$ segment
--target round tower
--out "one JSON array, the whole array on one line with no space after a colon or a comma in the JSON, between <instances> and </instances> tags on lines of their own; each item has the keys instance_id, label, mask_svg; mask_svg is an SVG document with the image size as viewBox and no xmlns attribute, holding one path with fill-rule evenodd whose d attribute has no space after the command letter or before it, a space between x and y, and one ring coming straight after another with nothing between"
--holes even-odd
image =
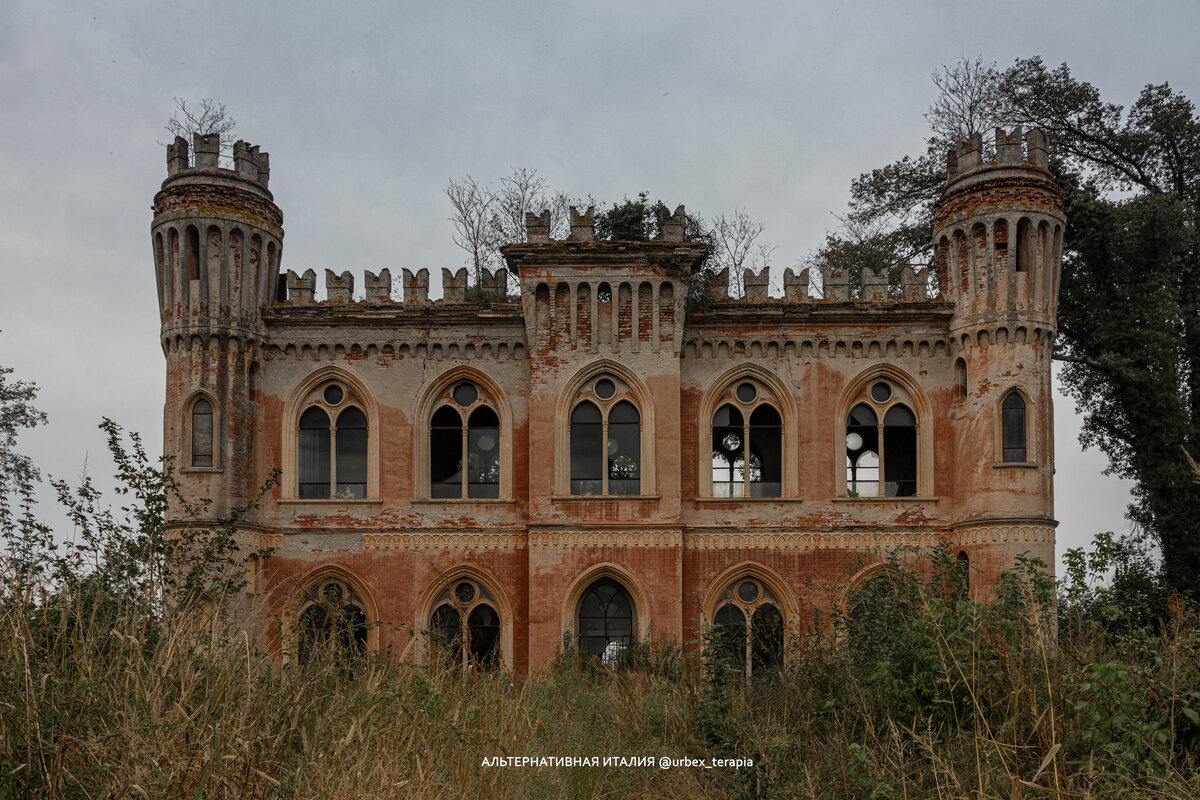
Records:
<instances>
[{"instance_id":1,"label":"round tower","mask_svg":"<svg viewBox=\"0 0 1200 800\"><path fill-rule=\"evenodd\" d=\"M232 170L219 166L220 136L195 134L193 139L194 161L189 162L188 143L180 136L167 148L167 176L154 199L152 233L161 323L161 340L167 363L167 387L164 414L164 452L171 457L186 499L212 499L208 515L216 516L252 498L264 476L254 466L254 430L259 427L259 410L255 395L259 346L265 332L261 309L272 301L277 286L283 234L281 213L268 189L269 155L241 140L234 145Z\"/></svg>"},{"instance_id":2,"label":"round tower","mask_svg":"<svg viewBox=\"0 0 1200 800\"><path fill-rule=\"evenodd\" d=\"M950 414L954 437L954 487L955 507L962 510L956 536L974 571L989 577L1012 566L1014 556L1027 552L1053 566L1053 425L1051 366L1064 225L1063 196L1048 169L1046 135L1035 129L1022 136L1020 127L1009 134L997 129L995 161L983 161L982 137L977 134L948 153L948 182L938 204L934 224L935 255L941 296L955 305L951 329L952 368Z\"/></svg>"}]
</instances>

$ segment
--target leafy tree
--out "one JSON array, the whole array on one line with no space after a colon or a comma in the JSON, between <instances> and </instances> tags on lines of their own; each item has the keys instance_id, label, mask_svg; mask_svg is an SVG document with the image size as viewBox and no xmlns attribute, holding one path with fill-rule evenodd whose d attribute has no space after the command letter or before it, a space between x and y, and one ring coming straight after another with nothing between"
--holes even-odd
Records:
<instances>
[{"instance_id":1,"label":"leafy tree","mask_svg":"<svg viewBox=\"0 0 1200 800\"><path fill-rule=\"evenodd\" d=\"M595 224L595 232L598 239L609 241L649 241L657 232L657 218L655 212L656 208L666 209L660 200L652 205L646 192L640 192L635 200L625 199L621 204L614 203L611 208L596 215Z\"/></svg>"},{"instance_id":2,"label":"leafy tree","mask_svg":"<svg viewBox=\"0 0 1200 800\"><path fill-rule=\"evenodd\" d=\"M934 78L942 94L927 116L933 129L926 152L866 173L853 182L847 223L813 257L813 263L840 264L859 258L900 266L910 261L929 263L931 215L945 181L940 154L956 138L998 121L1045 129L1054 145L1052 169L1065 194L1067 217L1056 358L1064 363L1062 382L1085 414L1082 443L1099 446L1110 460L1109 471L1136 482L1130 518L1162 547L1166 577L1175 588L1200 589L1200 497L1188 467L1187 452L1200 452L1200 178L1200 122L1191 101L1165 84L1147 85L1130 108L1105 101L1097 88L1074 77L1065 64L1051 70L1037 57L1019 60L1002 72L977 60L946 69Z\"/></svg>"}]
</instances>

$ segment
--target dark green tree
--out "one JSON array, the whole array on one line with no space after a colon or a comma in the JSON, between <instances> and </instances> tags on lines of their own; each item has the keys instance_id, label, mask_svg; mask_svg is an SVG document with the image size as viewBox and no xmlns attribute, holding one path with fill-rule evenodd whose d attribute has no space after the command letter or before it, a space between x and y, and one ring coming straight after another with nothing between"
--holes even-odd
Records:
<instances>
[{"instance_id":1,"label":"dark green tree","mask_svg":"<svg viewBox=\"0 0 1200 800\"><path fill-rule=\"evenodd\" d=\"M814 264L838 264L866 257L871 262L929 263L931 215L945 181L941 155L952 141L1000 122L1041 128L1049 134L1054 155L1051 167L1065 192L1067 217L1056 358L1064 362L1062 381L1084 415L1083 444L1099 446L1109 459L1109 472L1135 481L1131 519L1161 546L1167 582L1179 589L1200 589L1200 491L1193 482L1186 454L1200 452L1200 158L1200 122L1191 101L1165 84L1147 85L1129 109L1104 100L1097 88L1074 77L1066 64L1051 69L1037 57L1019 60L1002 72L977 60L946 69L934 77L942 95L927 115L932 131L926 152L864 174L854 181L847 222L812 258ZM859 269L865 262L844 264Z\"/></svg>"}]
</instances>

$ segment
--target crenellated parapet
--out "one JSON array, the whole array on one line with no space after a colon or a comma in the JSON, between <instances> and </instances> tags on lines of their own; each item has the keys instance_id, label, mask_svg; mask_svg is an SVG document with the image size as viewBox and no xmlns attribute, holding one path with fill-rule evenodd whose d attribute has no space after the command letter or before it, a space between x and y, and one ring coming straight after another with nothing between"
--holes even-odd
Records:
<instances>
[{"instance_id":1,"label":"crenellated parapet","mask_svg":"<svg viewBox=\"0 0 1200 800\"><path fill-rule=\"evenodd\" d=\"M191 145L181 136L166 147L167 175L154 199L152 237L164 336L198 332L258 336L261 309L270 304L277 290L283 238L283 216L268 188L270 167L268 154L240 139L233 147L233 168L220 166L221 142L218 134L195 134Z\"/></svg>"},{"instance_id":2,"label":"crenellated parapet","mask_svg":"<svg viewBox=\"0 0 1200 800\"><path fill-rule=\"evenodd\" d=\"M934 220L934 246L935 266L940 295L956 304L958 323L967 327L994 317L1021 313L1042 324L1051 324L1055 317L1064 227L1063 195L1048 169L1048 146L1045 134L1039 130L1024 132L1018 127L1009 132L995 130L995 159L985 161L982 137L978 133L949 150L947 157L947 185L937 205Z\"/></svg>"},{"instance_id":3,"label":"crenellated parapet","mask_svg":"<svg viewBox=\"0 0 1200 800\"><path fill-rule=\"evenodd\" d=\"M867 302L873 305L935 301L942 300L928 293L926 269L909 266L896 270L882 270L877 272L865 267L852 277L848 269L822 266L814 276L810 267L797 272L790 268L784 270L782 298L770 294L769 266L756 273L748 269L743 272L743 291L741 297L731 298L729 294L729 269L706 273L709 296L714 303L745 304L779 303L784 304Z\"/></svg>"},{"instance_id":4,"label":"crenellated parapet","mask_svg":"<svg viewBox=\"0 0 1200 800\"><path fill-rule=\"evenodd\" d=\"M415 271L406 268L402 269L403 300L394 299L391 271L385 267L377 273L367 270L364 275L362 300L355 297L355 275L348 270L338 273L325 269L325 296L323 300L316 300L317 274L312 268L300 273L288 269L284 282L285 294L276 300L277 305L345 304L358 303L373 305L473 304L502 303L507 299L508 274L506 269L490 270L482 268L479 280L471 285L468 269L464 267L457 270L442 269L442 299L430 301L430 272L426 267Z\"/></svg>"}]
</instances>

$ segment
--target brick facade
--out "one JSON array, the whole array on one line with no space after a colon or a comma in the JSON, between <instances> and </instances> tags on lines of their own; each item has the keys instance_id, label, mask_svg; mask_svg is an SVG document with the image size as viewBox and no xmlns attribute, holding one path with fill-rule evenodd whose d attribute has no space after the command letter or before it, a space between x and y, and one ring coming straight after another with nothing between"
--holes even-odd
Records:
<instances>
[{"instance_id":1,"label":"brick facade","mask_svg":"<svg viewBox=\"0 0 1200 800\"><path fill-rule=\"evenodd\" d=\"M983 162L978 136L950 153L950 178L934 228L935 281L910 268L892 285L886 275L832 273L785 275L783 299L768 296L765 275L747 275L745 298L728 299L726 275L715 279L717 301L702 311L688 310L686 276L704 258L701 244L683 240L682 209L661 224L661 238L648 242L596 242L590 214L575 214L567 240L550 240L548 216L529 217L528 241L505 248L508 269L519 277L519 298L506 298L504 274L491 275L468 293L466 274L443 271L444 299L428 300L429 272L403 270L403 299L393 300L391 272L367 273L364 299L354 299L353 274L327 272L327 300L315 302L315 272L281 274L282 216L268 188L268 155L239 141L232 170L218 167L215 137L196 137L194 164L182 138L168 148L168 176L155 199L152 235L168 374L163 439L189 498L212 498L215 513L243 504L277 468L282 481L244 521L245 544L274 547L273 555L253 568L248 595L284 620L268 638L285 656L294 646L295 614L319 580L338 580L374 622L368 644L420 660L430 615L446 588L468 579L501 618L497 652L519 674L548 662L578 630L581 598L599 580L619 585L632 603L632 626L641 636L696 641L698 621L710 621L726 587L751 576L769 591L787 623L795 621L813 583L861 580L889 547L929 548L943 537L970 562L972 594L984 599L1021 552L1054 564L1051 362L1063 224L1061 194L1047 172L1044 136L999 135L996 161ZM443 498L431 489L442 435L431 429L433 415L466 382L497 418L498 453L486 497ZM571 412L583 401L609 415L621 399L637 408L640 428L619 443L616 422L606 422L605 486L623 486L616 444L633 453L637 494L597 496L572 479ZM719 407L735 407L740 386L755 397L742 411L771 406L781 422L750 471L719 486L712 475L713 419ZM299 417L316 406L330 419L349 403L368 419L365 435L343 426L342 437L365 453L365 463L329 451L347 483L331 478L330 498L306 498L299 471L326 433L305 440ZM916 429L880 434L883 483L847 483L847 414L859 403L883 417L898 402L915 417ZM190 466L191 406L203 396L214 408L213 466ZM1025 409L1023 451L1002 452L1004 399L1016 391ZM612 381L617 395L605 400L600 380ZM771 497L720 496L745 489ZM869 399L881 382L889 400ZM339 403L321 400L332 384Z\"/></svg>"}]
</instances>

